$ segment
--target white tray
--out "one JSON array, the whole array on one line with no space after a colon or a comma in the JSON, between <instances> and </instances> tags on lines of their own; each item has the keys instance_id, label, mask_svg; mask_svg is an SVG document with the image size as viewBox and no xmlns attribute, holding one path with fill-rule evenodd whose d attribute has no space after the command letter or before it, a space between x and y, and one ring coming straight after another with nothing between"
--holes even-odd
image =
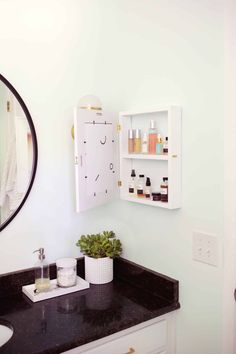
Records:
<instances>
[{"instance_id":1,"label":"white tray","mask_svg":"<svg viewBox=\"0 0 236 354\"><path fill-rule=\"evenodd\" d=\"M90 287L89 283L83 279L77 276L77 284L74 286L66 288L58 287L57 284L57 279L54 279L50 281L50 290L49 290L45 292L36 293L35 290L35 284L33 284L27 285L22 287L22 291L31 301L36 302L48 299L67 294L75 292L86 289Z\"/></svg>"}]
</instances>

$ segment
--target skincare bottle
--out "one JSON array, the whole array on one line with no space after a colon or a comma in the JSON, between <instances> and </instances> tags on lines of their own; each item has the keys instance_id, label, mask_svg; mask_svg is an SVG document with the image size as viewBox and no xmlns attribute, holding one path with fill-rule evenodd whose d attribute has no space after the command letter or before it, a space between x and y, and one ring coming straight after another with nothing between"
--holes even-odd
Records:
<instances>
[{"instance_id":1,"label":"skincare bottle","mask_svg":"<svg viewBox=\"0 0 236 354\"><path fill-rule=\"evenodd\" d=\"M35 287L38 292L42 292L47 291L50 289L50 281L49 270L49 266L45 258L44 248L39 248L39 249L33 252L34 253L39 252L38 258L38 262L35 265Z\"/></svg>"},{"instance_id":2,"label":"skincare bottle","mask_svg":"<svg viewBox=\"0 0 236 354\"><path fill-rule=\"evenodd\" d=\"M128 132L128 153L134 153L134 131L131 129L129 129Z\"/></svg>"},{"instance_id":3,"label":"skincare bottle","mask_svg":"<svg viewBox=\"0 0 236 354\"><path fill-rule=\"evenodd\" d=\"M146 198L150 198L151 196L151 182L149 177L147 177L146 180L145 192L145 196Z\"/></svg>"},{"instance_id":4,"label":"skincare bottle","mask_svg":"<svg viewBox=\"0 0 236 354\"><path fill-rule=\"evenodd\" d=\"M144 175L141 175L140 173L139 178L137 184L137 196L140 197L144 197Z\"/></svg>"},{"instance_id":5,"label":"skincare bottle","mask_svg":"<svg viewBox=\"0 0 236 354\"><path fill-rule=\"evenodd\" d=\"M134 153L135 153L139 154L141 151L141 131L140 129L136 129L135 131L134 146Z\"/></svg>"},{"instance_id":6,"label":"skincare bottle","mask_svg":"<svg viewBox=\"0 0 236 354\"><path fill-rule=\"evenodd\" d=\"M129 194L130 196L134 196L135 194L135 187L136 183L135 182L136 174L134 169L132 169L131 174L131 179L129 185Z\"/></svg>"},{"instance_id":7,"label":"skincare bottle","mask_svg":"<svg viewBox=\"0 0 236 354\"><path fill-rule=\"evenodd\" d=\"M143 154L147 154L148 152L148 138L147 133L145 133L143 134L142 145L142 152Z\"/></svg>"},{"instance_id":8,"label":"skincare bottle","mask_svg":"<svg viewBox=\"0 0 236 354\"><path fill-rule=\"evenodd\" d=\"M148 150L149 154L156 154L156 147L157 139L156 122L153 120L151 120L150 123L149 135L149 139Z\"/></svg>"},{"instance_id":9,"label":"skincare bottle","mask_svg":"<svg viewBox=\"0 0 236 354\"><path fill-rule=\"evenodd\" d=\"M164 142L163 145L163 152L164 154L168 154L168 137L166 137Z\"/></svg>"},{"instance_id":10,"label":"skincare bottle","mask_svg":"<svg viewBox=\"0 0 236 354\"><path fill-rule=\"evenodd\" d=\"M167 177L163 177L163 181L160 187L161 189L161 201L164 202L168 202L168 179Z\"/></svg>"},{"instance_id":11,"label":"skincare bottle","mask_svg":"<svg viewBox=\"0 0 236 354\"><path fill-rule=\"evenodd\" d=\"M163 154L163 146L162 139L160 134L157 134L157 138L156 149L156 153L159 154Z\"/></svg>"}]
</instances>

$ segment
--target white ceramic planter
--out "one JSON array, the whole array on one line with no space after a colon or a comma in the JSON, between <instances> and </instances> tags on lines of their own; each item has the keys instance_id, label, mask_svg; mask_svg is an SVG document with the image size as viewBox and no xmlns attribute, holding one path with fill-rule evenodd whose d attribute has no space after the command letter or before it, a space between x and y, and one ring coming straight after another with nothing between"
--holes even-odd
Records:
<instances>
[{"instance_id":1,"label":"white ceramic planter","mask_svg":"<svg viewBox=\"0 0 236 354\"><path fill-rule=\"evenodd\" d=\"M85 256L85 278L89 283L96 284L103 284L111 282L113 279L113 259L112 259L108 257L95 259L87 256Z\"/></svg>"}]
</instances>

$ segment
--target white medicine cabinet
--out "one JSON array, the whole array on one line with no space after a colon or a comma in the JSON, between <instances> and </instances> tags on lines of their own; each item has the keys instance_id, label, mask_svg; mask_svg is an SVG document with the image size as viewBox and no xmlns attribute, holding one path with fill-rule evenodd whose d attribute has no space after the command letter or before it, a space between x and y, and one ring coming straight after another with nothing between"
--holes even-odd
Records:
<instances>
[{"instance_id":1,"label":"white medicine cabinet","mask_svg":"<svg viewBox=\"0 0 236 354\"><path fill-rule=\"evenodd\" d=\"M165 107L158 107L151 110L123 112L119 114L119 123L107 116L105 112L92 110L76 109L74 114L75 150L76 198L76 207L77 213L105 203L115 198L118 194L121 199L136 203L169 209L176 209L181 207L181 108L178 106L167 106ZM163 138L168 137L168 154L156 154L128 153L128 130L140 129L142 133L148 133L151 120L155 121L157 131ZM134 169L137 177L141 174L151 179L151 192L159 192L163 177L168 177L168 202L154 201L151 198L139 197L135 194L131 196L129 193L129 186L131 170ZM119 159L117 159L117 151L119 151Z\"/></svg>"}]
</instances>

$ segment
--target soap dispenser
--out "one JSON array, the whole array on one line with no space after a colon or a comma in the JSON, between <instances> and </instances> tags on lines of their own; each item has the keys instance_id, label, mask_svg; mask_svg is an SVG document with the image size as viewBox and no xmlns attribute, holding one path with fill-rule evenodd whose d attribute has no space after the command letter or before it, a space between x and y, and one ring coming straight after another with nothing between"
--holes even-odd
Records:
<instances>
[{"instance_id":1,"label":"soap dispenser","mask_svg":"<svg viewBox=\"0 0 236 354\"><path fill-rule=\"evenodd\" d=\"M45 259L45 257L44 248L38 248L40 249L34 251L33 253L39 252L38 259L39 259L37 263L35 265L35 287L38 292L42 292L47 291L50 289L50 281L49 270L49 266Z\"/></svg>"}]
</instances>

